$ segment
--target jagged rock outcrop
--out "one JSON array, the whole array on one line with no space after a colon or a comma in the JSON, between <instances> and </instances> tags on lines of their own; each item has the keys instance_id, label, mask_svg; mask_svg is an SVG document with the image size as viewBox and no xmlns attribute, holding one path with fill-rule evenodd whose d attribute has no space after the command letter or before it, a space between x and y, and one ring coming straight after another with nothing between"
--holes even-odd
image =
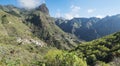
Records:
<instances>
[{"instance_id":1,"label":"jagged rock outcrop","mask_svg":"<svg viewBox=\"0 0 120 66\"><path fill-rule=\"evenodd\" d=\"M36 9L39 10L44 13L49 14L49 10L46 5L47 4L42 4Z\"/></svg>"}]
</instances>

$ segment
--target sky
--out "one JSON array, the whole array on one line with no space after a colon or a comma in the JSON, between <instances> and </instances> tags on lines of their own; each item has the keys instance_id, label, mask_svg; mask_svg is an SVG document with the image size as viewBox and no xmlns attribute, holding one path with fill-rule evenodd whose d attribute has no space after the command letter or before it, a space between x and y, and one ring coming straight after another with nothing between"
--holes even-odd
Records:
<instances>
[{"instance_id":1,"label":"sky","mask_svg":"<svg viewBox=\"0 0 120 66\"><path fill-rule=\"evenodd\" d=\"M102 18L106 16L109 16L113 15L120 14L120 0L0 0L0 4L3 5L7 5L11 4L16 6L18 7L22 7L30 9L34 8L38 6L42 3L46 3L47 6L49 10L51 16L54 17L62 17L67 19L71 19L75 17L88 17L86 18L95 17Z\"/></svg>"}]
</instances>

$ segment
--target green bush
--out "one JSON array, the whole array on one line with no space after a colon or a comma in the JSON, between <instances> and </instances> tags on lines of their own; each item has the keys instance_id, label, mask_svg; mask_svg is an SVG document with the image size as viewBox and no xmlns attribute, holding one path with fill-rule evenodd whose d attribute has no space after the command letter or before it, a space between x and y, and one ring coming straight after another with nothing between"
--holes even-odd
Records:
<instances>
[{"instance_id":1,"label":"green bush","mask_svg":"<svg viewBox=\"0 0 120 66\"><path fill-rule=\"evenodd\" d=\"M46 60L45 65L48 66L87 66L86 62L84 62L86 61L82 59L77 56L73 53L70 53L59 50L51 50L46 54L45 58L45 62Z\"/></svg>"},{"instance_id":2,"label":"green bush","mask_svg":"<svg viewBox=\"0 0 120 66\"><path fill-rule=\"evenodd\" d=\"M9 23L8 18L7 20L7 15L3 15L5 16L2 16L2 24L5 24Z\"/></svg>"}]
</instances>

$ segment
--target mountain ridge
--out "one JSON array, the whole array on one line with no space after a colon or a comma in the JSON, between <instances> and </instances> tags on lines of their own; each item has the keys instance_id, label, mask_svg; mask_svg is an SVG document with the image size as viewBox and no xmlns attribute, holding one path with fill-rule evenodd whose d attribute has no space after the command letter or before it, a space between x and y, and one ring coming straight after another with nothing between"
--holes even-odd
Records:
<instances>
[{"instance_id":1,"label":"mountain ridge","mask_svg":"<svg viewBox=\"0 0 120 66\"><path fill-rule=\"evenodd\" d=\"M74 18L70 20L68 20L56 19L56 25L58 25L63 31L76 35L79 39L83 39L84 40L89 41L102 37L113 33L116 32L120 31L120 29L119 24L120 26L119 22L120 24L119 20L120 22L119 14L111 16L106 16L106 17L101 19L99 18L94 17L92 18ZM68 28L68 29L66 28L67 26Z\"/></svg>"}]
</instances>

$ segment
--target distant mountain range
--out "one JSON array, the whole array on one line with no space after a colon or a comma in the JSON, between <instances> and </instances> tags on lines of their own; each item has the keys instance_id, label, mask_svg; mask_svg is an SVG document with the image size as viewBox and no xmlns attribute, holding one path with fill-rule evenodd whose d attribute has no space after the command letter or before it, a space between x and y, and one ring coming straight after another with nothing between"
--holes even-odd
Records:
<instances>
[{"instance_id":1,"label":"distant mountain range","mask_svg":"<svg viewBox=\"0 0 120 66\"><path fill-rule=\"evenodd\" d=\"M120 14L112 16L108 16L106 17L101 19L99 18L94 17L90 18L74 18L70 20L68 20L57 18L56 21L56 25L57 25L64 31L68 33L74 34L76 36L80 39L87 41L89 41L102 37L113 33L116 32L120 31Z\"/></svg>"}]
</instances>

